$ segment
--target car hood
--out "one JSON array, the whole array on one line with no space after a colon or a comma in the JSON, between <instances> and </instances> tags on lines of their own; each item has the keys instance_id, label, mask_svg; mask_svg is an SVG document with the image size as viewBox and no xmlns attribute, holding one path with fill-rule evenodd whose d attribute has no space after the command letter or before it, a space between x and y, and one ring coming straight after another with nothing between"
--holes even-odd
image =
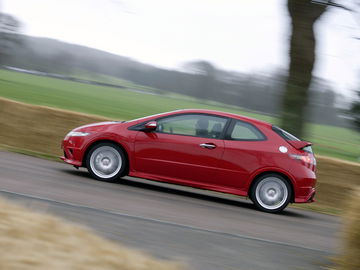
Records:
<instances>
[{"instance_id":1,"label":"car hood","mask_svg":"<svg viewBox=\"0 0 360 270\"><path fill-rule=\"evenodd\" d=\"M125 121L104 121L106 122L101 122L85 125L79 127L73 130L76 131L98 131L103 130L111 126L118 125L124 122Z\"/></svg>"}]
</instances>

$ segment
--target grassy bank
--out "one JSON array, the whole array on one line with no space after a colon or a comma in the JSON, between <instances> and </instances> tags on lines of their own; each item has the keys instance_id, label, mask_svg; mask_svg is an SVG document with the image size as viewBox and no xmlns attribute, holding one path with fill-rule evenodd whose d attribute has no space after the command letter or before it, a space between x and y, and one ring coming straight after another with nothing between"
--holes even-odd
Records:
<instances>
[{"instance_id":1,"label":"grassy bank","mask_svg":"<svg viewBox=\"0 0 360 270\"><path fill-rule=\"evenodd\" d=\"M109 119L119 119L126 120L153 114L177 109L188 108L200 108L234 112L277 124L277 119L269 116L247 112L237 107L233 107L214 102L207 102L196 100L195 98L169 93L154 90L132 84L128 82L115 81L130 89L136 88L143 92L136 92L123 89L92 85L51 78L0 70L0 96L11 99L31 104L53 107L73 111L96 115ZM323 125L318 125L310 124L308 127L308 136L306 139L315 143L314 148L317 154L330 156L352 161L357 161L360 156L360 137L358 133L348 129ZM112 82L109 78L101 78L101 81L108 79Z\"/></svg>"},{"instance_id":2,"label":"grassy bank","mask_svg":"<svg viewBox=\"0 0 360 270\"><path fill-rule=\"evenodd\" d=\"M90 270L100 269L109 270L170 270L181 269L175 263L162 261L153 258L138 251L130 249L116 244L97 236L89 230L76 225L69 224L60 219L47 215L33 212L29 210L4 200L0 200L0 269L45 269L60 270L67 269Z\"/></svg>"},{"instance_id":3,"label":"grassy bank","mask_svg":"<svg viewBox=\"0 0 360 270\"><path fill-rule=\"evenodd\" d=\"M43 157L55 157L62 154L60 147L61 141L68 131L78 126L89 123L106 120L105 118L46 107L36 106L17 102L0 98L0 134L0 142L2 142L4 148ZM350 193L353 188L360 185L360 165L356 163L343 161L325 157L318 157L318 184L317 203L301 206L319 211L338 214L345 208Z\"/></svg>"},{"instance_id":4,"label":"grassy bank","mask_svg":"<svg viewBox=\"0 0 360 270\"><path fill-rule=\"evenodd\" d=\"M341 255L337 260L338 265L337 270L356 270L360 269L360 213L360 189L358 189L353 192L348 203L348 209L344 216L343 239Z\"/></svg>"},{"instance_id":5,"label":"grassy bank","mask_svg":"<svg viewBox=\"0 0 360 270\"><path fill-rule=\"evenodd\" d=\"M0 98L0 142L6 146L31 152L41 153L46 155L55 156L61 155L60 145L63 138L70 130L84 124L107 120L105 118L77 113L72 113L67 111L45 107L35 106L7 100Z\"/></svg>"},{"instance_id":6,"label":"grassy bank","mask_svg":"<svg viewBox=\"0 0 360 270\"><path fill-rule=\"evenodd\" d=\"M342 214L345 209L347 209L348 203L353 190L360 186L360 164L335 159L322 156L317 158L317 175L318 181L317 186L316 203L299 205L300 207L333 214Z\"/></svg>"}]
</instances>

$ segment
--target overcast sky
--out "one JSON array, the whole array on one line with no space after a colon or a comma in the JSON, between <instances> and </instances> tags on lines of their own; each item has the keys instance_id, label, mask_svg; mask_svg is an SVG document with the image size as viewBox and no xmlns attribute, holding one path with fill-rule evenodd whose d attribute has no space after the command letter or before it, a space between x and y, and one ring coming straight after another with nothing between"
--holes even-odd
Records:
<instances>
[{"instance_id":1,"label":"overcast sky","mask_svg":"<svg viewBox=\"0 0 360 270\"><path fill-rule=\"evenodd\" d=\"M288 63L289 18L284 0L84 0L0 0L0 9L17 17L23 24L22 32L29 35L53 38L100 49L166 68L180 68L184 62L196 59L207 60L224 69L250 73L256 72L269 73L278 68L286 68ZM348 96L352 94L350 90L360 89L360 41L353 37L360 37L360 30L351 14L343 9L331 8L322 17L316 26L318 61L315 68L314 74L331 82L336 90Z\"/></svg>"}]
</instances>

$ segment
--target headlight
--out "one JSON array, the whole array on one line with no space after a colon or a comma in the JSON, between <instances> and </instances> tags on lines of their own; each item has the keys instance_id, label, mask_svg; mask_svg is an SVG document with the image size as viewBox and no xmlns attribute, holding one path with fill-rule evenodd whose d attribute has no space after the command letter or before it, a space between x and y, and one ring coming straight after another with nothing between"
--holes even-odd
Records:
<instances>
[{"instance_id":1,"label":"headlight","mask_svg":"<svg viewBox=\"0 0 360 270\"><path fill-rule=\"evenodd\" d=\"M81 137L89 135L91 133L83 132L76 131L72 131L70 132L65 136L68 137Z\"/></svg>"}]
</instances>

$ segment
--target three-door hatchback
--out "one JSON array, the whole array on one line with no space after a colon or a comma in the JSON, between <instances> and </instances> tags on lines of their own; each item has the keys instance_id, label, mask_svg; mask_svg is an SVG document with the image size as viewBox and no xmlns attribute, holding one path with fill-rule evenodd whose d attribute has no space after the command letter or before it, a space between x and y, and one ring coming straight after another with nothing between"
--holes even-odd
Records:
<instances>
[{"instance_id":1,"label":"three-door hatchback","mask_svg":"<svg viewBox=\"0 0 360 270\"><path fill-rule=\"evenodd\" d=\"M88 125L77 128L68 133L62 143L64 154L62 160L77 167L86 167L93 178L105 181L115 181L126 175L153 180L189 186L249 197L259 209L268 212L280 212L290 203L305 203L314 201L316 178L315 172L316 162L309 142L301 141L278 127L262 121L229 113L206 110L180 110L123 122L105 122Z\"/></svg>"}]
</instances>

